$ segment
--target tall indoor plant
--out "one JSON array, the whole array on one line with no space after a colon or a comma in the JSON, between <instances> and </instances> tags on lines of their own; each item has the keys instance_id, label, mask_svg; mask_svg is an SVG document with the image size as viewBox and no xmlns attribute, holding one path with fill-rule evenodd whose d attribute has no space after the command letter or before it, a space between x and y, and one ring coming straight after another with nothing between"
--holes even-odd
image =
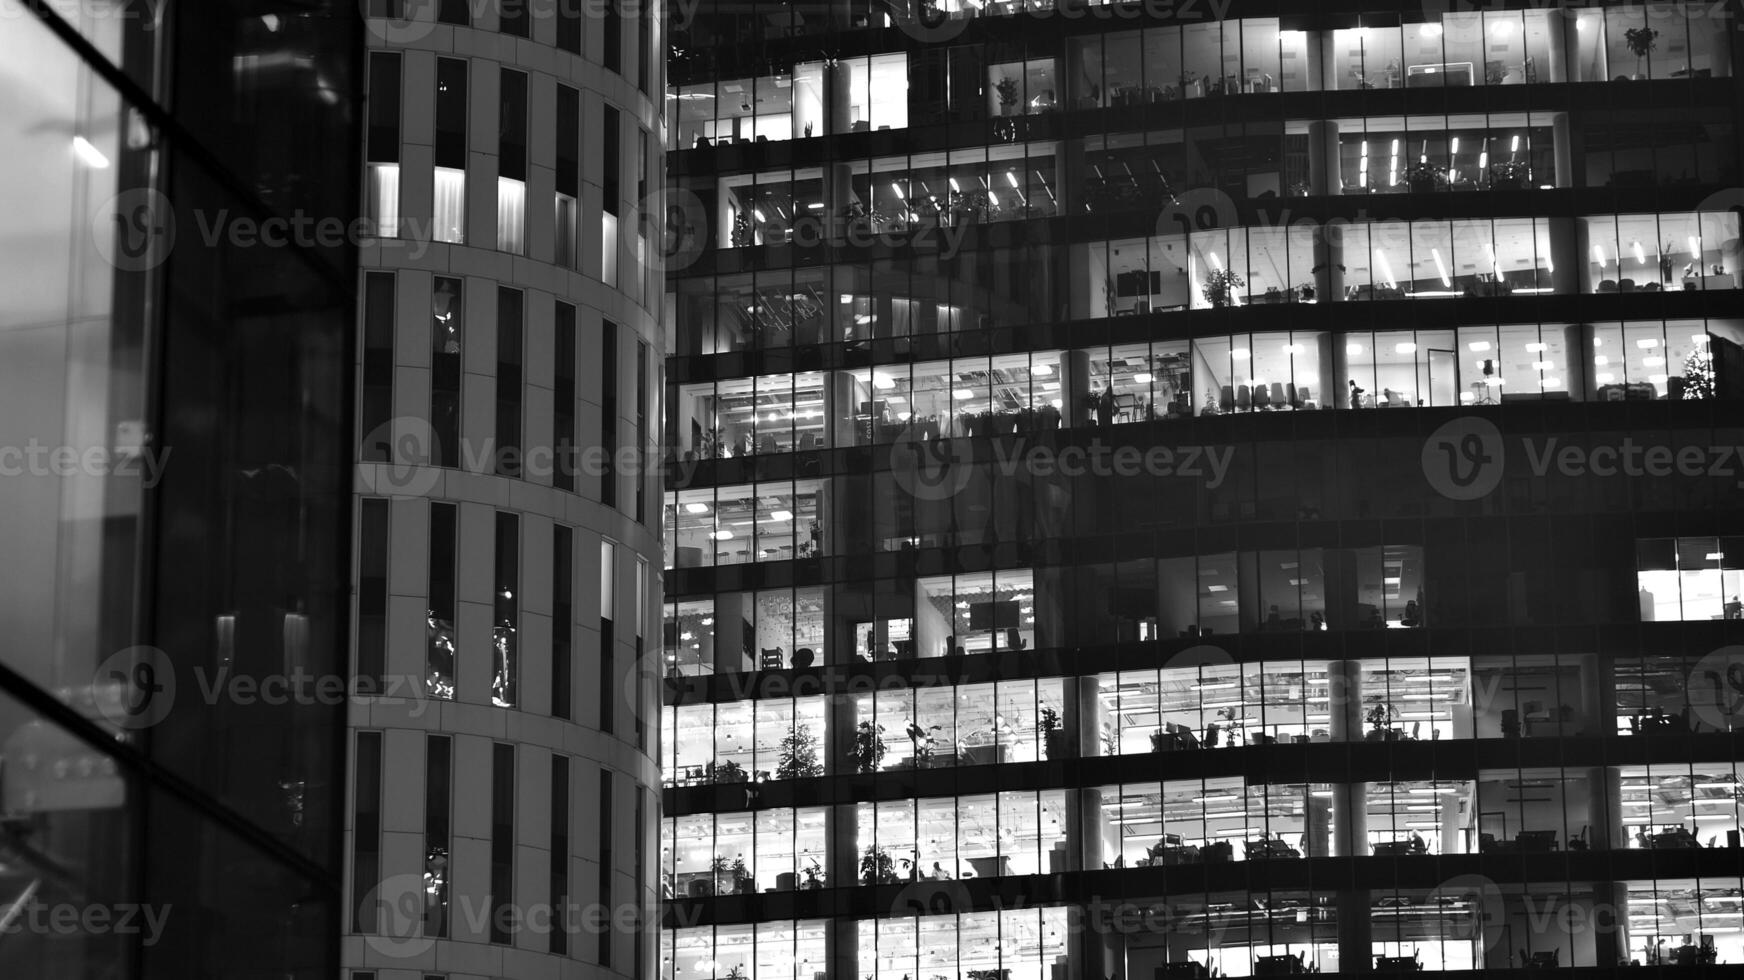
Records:
<instances>
[{"instance_id":1,"label":"tall indoor plant","mask_svg":"<svg viewBox=\"0 0 1744 980\"><path fill-rule=\"evenodd\" d=\"M1629 49L1637 58L1637 70L1633 76L1633 80L1643 80L1647 77L1644 71L1644 61L1654 49L1659 32L1650 26L1627 29L1624 34L1625 43Z\"/></svg>"}]
</instances>

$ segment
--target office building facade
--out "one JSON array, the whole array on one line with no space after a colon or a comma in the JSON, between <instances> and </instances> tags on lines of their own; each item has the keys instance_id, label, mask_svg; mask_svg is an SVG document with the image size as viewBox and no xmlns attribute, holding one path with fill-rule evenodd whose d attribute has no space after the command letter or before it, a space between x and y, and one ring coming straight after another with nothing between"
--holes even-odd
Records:
<instances>
[{"instance_id":1,"label":"office building facade","mask_svg":"<svg viewBox=\"0 0 1744 980\"><path fill-rule=\"evenodd\" d=\"M1744 542L1739 490L1740 300L1738 12L1727 5L1146 4L945 1L917 4L707 4L673 24L669 154L666 442L661 976L993 980L1744 963L1738 753Z\"/></svg>"},{"instance_id":2,"label":"office building facade","mask_svg":"<svg viewBox=\"0 0 1744 980\"><path fill-rule=\"evenodd\" d=\"M369 4L363 214L380 237L362 249L359 285L355 651L358 683L378 694L358 700L352 714L345 964L352 978L647 976L654 962L657 682L639 666L660 611L658 472L651 472L662 371L658 331L662 274L644 215L660 201L663 135L659 12L644 4Z\"/></svg>"},{"instance_id":3,"label":"office building facade","mask_svg":"<svg viewBox=\"0 0 1744 980\"><path fill-rule=\"evenodd\" d=\"M343 242L262 238L297 217L355 214L358 184L350 165L362 23L344 3L258 9L226 4L8 3L0 10L8 224L3 240L7 309L0 317L0 547L7 563L0 598L0 924L0 975L31 978L332 977L339 971L345 709L315 684L345 678L352 458L348 419L354 254Z\"/></svg>"}]
</instances>

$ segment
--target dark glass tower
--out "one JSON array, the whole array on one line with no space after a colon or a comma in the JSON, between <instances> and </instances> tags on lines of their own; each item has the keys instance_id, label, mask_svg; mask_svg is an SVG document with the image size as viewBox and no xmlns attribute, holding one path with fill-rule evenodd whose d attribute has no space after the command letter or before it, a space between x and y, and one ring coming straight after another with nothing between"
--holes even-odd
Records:
<instances>
[{"instance_id":1,"label":"dark glass tower","mask_svg":"<svg viewBox=\"0 0 1744 980\"><path fill-rule=\"evenodd\" d=\"M1085 980L1421 969L1455 971L1744 962L1738 755L1744 678L1741 354L1737 19L1717 5L1117 4L941 0L918 4L701 4L673 28L667 457L662 976L880 980Z\"/></svg>"},{"instance_id":2,"label":"dark glass tower","mask_svg":"<svg viewBox=\"0 0 1744 980\"><path fill-rule=\"evenodd\" d=\"M0 33L8 222L0 241L8 300L0 325L0 551L7 563L0 603L0 975L24 977L332 977L338 969L344 701L316 690L346 677L350 461L349 396L353 251L340 240L292 234L298 215L341 227L356 210L356 182L345 156L354 142L361 21L346 4L281 5L5 2Z\"/></svg>"}]
</instances>

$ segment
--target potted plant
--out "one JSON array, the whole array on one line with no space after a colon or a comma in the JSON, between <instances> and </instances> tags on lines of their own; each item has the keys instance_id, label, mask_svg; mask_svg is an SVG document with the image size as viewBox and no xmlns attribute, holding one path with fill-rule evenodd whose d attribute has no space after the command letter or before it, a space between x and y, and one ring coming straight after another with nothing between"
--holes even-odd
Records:
<instances>
[{"instance_id":1,"label":"potted plant","mask_svg":"<svg viewBox=\"0 0 1744 980\"><path fill-rule=\"evenodd\" d=\"M720 980L747 980L743 965L735 964L728 971Z\"/></svg>"},{"instance_id":2,"label":"potted plant","mask_svg":"<svg viewBox=\"0 0 1744 980\"><path fill-rule=\"evenodd\" d=\"M913 757L916 768L923 768L930 765L935 753L934 745L935 741L931 732L940 730L940 726L923 727L916 722L910 721L905 732L911 740L913 748Z\"/></svg>"},{"instance_id":3,"label":"potted plant","mask_svg":"<svg viewBox=\"0 0 1744 980\"><path fill-rule=\"evenodd\" d=\"M1305 197L1310 196L1311 191L1311 187L1308 181L1304 180L1296 180L1290 184L1289 191L1291 196L1298 197Z\"/></svg>"},{"instance_id":4,"label":"potted plant","mask_svg":"<svg viewBox=\"0 0 1744 980\"><path fill-rule=\"evenodd\" d=\"M824 884L825 874L815 858L811 863L801 869L803 877L801 888L807 890L814 890L821 889Z\"/></svg>"},{"instance_id":5,"label":"potted plant","mask_svg":"<svg viewBox=\"0 0 1744 980\"><path fill-rule=\"evenodd\" d=\"M1527 186L1528 172L1526 165L1516 162L1505 162L1492 165L1489 169L1489 182L1492 190L1514 190L1523 189Z\"/></svg>"},{"instance_id":6,"label":"potted plant","mask_svg":"<svg viewBox=\"0 0 1744 980\"><path fill-rule=\"evenodd\" d=\"M1046 759L1055 760L1066 757L1067 744L1059 713L1055 708L1045 706L1041 709L1036 730L1042 735Z\"/></svg>"},{"instance_id":7,"label":"potted plant","mask_svg":"<svg viewBox=\"0 0 1744 980\"><path fill-rule=\"evenodd\" d=\"M1241 276L1228 269L1214 269L1207 276L1204 291L1206 298L1216 309L1235 305L1235 289L1247 287L1246 277Z\"/></svg>"},{"instance_id":8,"label":"potted plant","mask_svg":"<svg viewBox=\"0 0 1744 980\"><path fill-rule=\"evenodd\" d=\"M1683 385L1681 398L1688 400L1702 400L1714 398L1714 374L1711 354L1705 349L1695 349L1686 357L1683 367Z\"/></svg>"},{"instance_id":9,"label":"potted plant","mask_svg":"<svg viewBox=\"0 0 1744 980\"><path fill-rule=\"evenodd\" d=\"M1016 108L1020 98L1020 91L1019 86L1015 78L1009 75L1001 77L994 87L1001 107L1002 115L1009 116L1018 114Z\"/></svg>"},{"instance_id":10,"label":"potted plant","mask_svg":"<svg viewBox=\"0 0 1744 980\"><path fill-rule=\"evenodd\" d=\"M1653 28L1644 26L1626 30L1624 36L1625 43L1629 49L1637 58L1637 71L1633 76L1633 80L1646 80L1643 62L1654 49L1659 32Z\"/></svg>"},{"instance_id":11,"label":"potted plant","mask_svg":"<svg viewBox=\"0 0 1744 980\"><path fill-rule=\"evenodd\" d=\"M710 894L715 896L729 893L724 885L725 880L732 875L732 865L723 855L717 855L712 858L710 868Z\"/></svg>"},{"instance_id":12,"label":"potted plant","mask_svg":"<svg viewBox=\"0 0 1744 980\"><path fill-rule=\"evenodd\" d=\"M743 858L739 855L732 863L730 869L734 885L733 894L755 894L755 881Z\"/></svg>"},{"instance_id":13,"label":"potted plant","mask_svg":"<svg viewBox=\"0 0 1744 980\"><path fill-rule=\"evenodd\" d=\"M822 775L822 767L818 754L817 740L807 725L798 725L782 738L775 774L776 779L810 778Z\"/></svg>"},{"instance_id":14,"label":"potted plant","mask_svg":"<svg viewBox=\"0 0 1744 980\"><path fill-rule=\"evenodd\" d=\"M748 781L748 774L736 760L730 760L713 768L713 781L719 783L736 783Z\"/></svg>"},{"instance_id":15,"label":"potted plant","mask_svg":"<svg viewBox=\"0 0 1744 980\"><path fill-rule=\"evenodd\" d=\"M1432 164L1420 162L1412 165L1405 170L1404 174L1410 193L1428 193L1444 188L1448 182L1445 169Z\"/></svg>"},{"instance_id":16,"label":"potted plant","mask_svg":"<svg viewBox=\"0 0 1744 980\"><path fill-rule=\"evenodd\" d=\"M890 884L898 882L895 864L888 852L878 845L872 845L864 853L860 862L860 873L863 884L868 885Z\"/></svg>"},{"instance_id":17,"label":"potted plant","mask_svg":"<svg viewBox=\"0 0 1744 980\"><path fill-rule=\"evenodd\" d=\"M870 773L876 770L887 751L887 747L882 737L884 727L869 721L863 721L858 724L851 753L851 758L855 766L855 771L861 773Z\"/></svg>"}]
</instances>

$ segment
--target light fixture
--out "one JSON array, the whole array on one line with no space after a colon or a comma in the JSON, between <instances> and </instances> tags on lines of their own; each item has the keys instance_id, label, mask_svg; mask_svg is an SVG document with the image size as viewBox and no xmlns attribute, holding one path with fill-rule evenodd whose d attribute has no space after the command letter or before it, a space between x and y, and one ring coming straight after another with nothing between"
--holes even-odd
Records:
<instances>
[{"instance_id":1,"label":"light fixture","mask_svg":"<svg viewBox=\"0 0 1744 980\"><path fill-rule=\"evenodd\" d=\"M901 187L896 181L892 181L890 185L891 188L898 200L906 201L905 195Z\"/></svg>"},{"instance_id":2,"label":"light fixture","mask_svg":"<svg viewBox=\"0 0 1744 980\"><path fill-rule=\"evenodd\" d=\"M1428 38L1438 37L1442 35L1443 31L1442 26L1438 23L1431 22L1421 25L1421 32L1423 37Z\"/></svg>"},{"instance_id":3,"label":"light fixture","mask_svg":"<svg viewBox=\"0 0 1744 980\"><path fill-rule=\"evenodd\" d=\"M1643 247L1638 240L1632 243L1632 250L1636 259L1639 264L1646 264L1646 258Z\"/></svg>"},{"instance_id":4,"label":"light fixture","mask_svg":"<svg viewBox=\"0 0 1744 980\"><path fill-rule=\"evenodd\" d=\"M1525 345L1525 351L1532 353L1542 352L1546 349L1546 344L1542 342L1530 342Z\"/></svg>"},{"instance_id":5,"label":"light fixture","mask_svg":"<svg viewBox=\"0 0 1744 980\"><path fill-rule=\"evenodd\" d=\"M1608 356L1602 355L1596 355L1594 358L1594 362L1596 366L1603 366L1608 365L1609 361Z\"/></svg>"},{"instance_id":6,"label":"light fixture","mask_svg":"<svg viewBox=\"0 0 1744 980\"><path fill-rule=\"evenodd\" d=\"M882 390L888 390L893 389L896 385L895 380L887 375L880 373L873 374L873 385L875 389Z\"/></svg>"},{"instance_id":7,"label":"light fixture","mask_svg":"<svg viewBox=\"0 0 1744 980\"><path fill-rule=\"evenodd\" d=\"M1643 338L1636 341L1636 345L1639 349L1648 350L1657 347L1659 342L1656 338Z\"/></svg>"},{"instance_id":8,"label":"light fixture","mask_svg":"<svg viewBox=\"0 0 1744 980\"><path fill-rule=\"evenodd\" d=\"M1596 380L1602 384L1614 382L1615 378L1614 374L1606 372L1602 372L1596 375Z\"/></svg>"},{"instance_id":9,"label":"light fixture","mask_svg":"<svg viewBox=\"0 0 1744 980\"><path fill-rule=\"evenodd\" d=\"M1355 343L1349 343L1346 348L1347 355L1355 356L1363 353L1364 349L1363 345Z\"/></svg>"},{"instance_id":10,"label":"light fixture","mask_svg":"<svg viewBox=\"0 0 1744 980\"><path fill-rule=\"evenodd\" d=\"M755 220L761 223L767 220L763 212L758 208L753 208L753 215Z\"/></svg>"},{"instance_id":11,"label":"light fixture","mask_svg":"<svg viewBox=\"0 0 1744 980\"><path fill-rule=\"evenodd\" d=\"M1532 363L1533 370L1544 371L1554 369L1554 363L1547 361L1536 361Z\"/></svg>"},{"instance_id":12,"label":"light fixture","mask_svg":"<svg viewBox=\"0 0 1744 980\"><path fill-rule=\"evenodd\" d=\"M705 514L709 512L709 508L707 504L693 502L685 504L686 512L690 514Z\"/></svg>"},{"instance_id":13,"label":"light fixture","mask_svg":"<svg viewBox=\"0 0 1744 980\"><path fill-rule=\"evenodd\" d=\"M1401 342L1395 345L1395 351L1400 354L1413 354L1417 348L1416 344L1412 342Z\"/></svg>"},{"instance_id":14,"label":"light fixture","mask_svg":"<svg viewBox=\"0 0 1744 980\"><path fill-rule=\"evenodd\" d=\"M1688 239L1687 243L1690 256L1693 258L1700 257L1701 251L1697 237L1692 235Z\"/></svg>"},{"instance_id":15,"label":"light fixture","mask_svg":"<svg viewBox=\"0 0 1744 980\"><path fill-rule=\"evenodd\" d=\"M1306 346L1298 343L1284 344L1282 349L1284 353L1291 355L1302 355L1306 353Z\"/></svg>"},{"instance_id":16,"label":"light fixture","mask_svg":"<svg viewBox=\"0 0 1744 980\"><path fill-rule=\"evenodd\" d=\"M1032 367L1032 374L1036 376L1043 377L1051 376L1054 372L1053 366L1045 363L1037 364Z\"/></svg>"},{"instance_id":17,"label":"light fixture","mask_svg":"<svg viewBox=\"0 0 1744 980\"><path fill-rule=\"evenodd\" d=\"M720 529L709 534L709 537L716 540L730 540L734 537L733 532L727 529Z\"/></svg>"},{"instance_id":18,"label":"light fixture","mask_svg":"<svg viewBox=\"0 0 1744 980\"><path fill-rule=\"evenodd\" d=\"M73 150L80 160L88 166L97 169L106 169L111 164L107 157L84 137L75 135L72 141Z\"/></svg>"},{"instance_id":19,"label":"light fixture","mask_svg":"<svg viewBox=\"0 0 1744 980\"><path fill-rule=\"evenodd\" d=\"M1560 379L1552 377L1545 377L1542 381L1542 386L1547 389L1561 388L1562 384Z\"/></svg>"},{"instance_id":20,"label":"light fixture","mask_svg":"<svg viewBox=\"0 0 1744 980\"><path fill-rule=\"evenodd\" d=\"M948 183L952 192L960 193L960 187L957 181L954 177L948 178Z\"/></svg>"},{"instance_id":21,"label":"light fixture","mask_svg":"<svg viewBox=\"0 0 1744 980\"><path fill-rule=\"evenodd\" d=\"M1014 189L1018 189L1020 187L1013 171L1007 170L1006 176L1009 186Z\"/></svg>"},{"instance_id":22,"label":"light fixture","mask_svg":"<svg viewBox=\"0 0 1744 980\"><path fill-rule=\"evenodd\" d=\"M1468 344L1469 349L1474 352L1482 352L1489 351L1493 345L1488 341L1473 341Z\"/></svg>"},{"instance_id":23,"label":"light fixture","mask_svg":"<svg viewBox=\"0 0 1744 980\"><path fill-rule=\"evenodd\" d=\"M1149 373L1139 373L1134 376L1133 381L1138 384L1143 384L1147 385L1152 382L1153 376Z\"/></svg>"},{"instance_id":24,"label":"light fixture","mask_svg":"<svg viewBox=\"0 0 1744 980\"><path fill-rule=\"evenodd\" d=\"M1705 333L1699 333L1691 336L1691 341L1700 346L1704 346L1708 344L1709 339L1709 335Z\"/></svg>"},{"instance_id":25,"label":"light fixture","mask_svg":"<svg viewBox=\"0 0 1744 980\"><path fill-rule=\"evenodd\" d=\"M1520 136L1517 134L1512 137L1510 148L1510 153L1518 153L1520 144Z\"/></svg>"},{"instance_id":26,"label":"light fixture","mask_svg":"<svg viewBox=\"0 0 1744 980\"><path fill-rule=\"evenodd\" d=\"M776 522L787 522L793 520L793 514L787 510L776 510L770 513L770 520Z\"/></svg>"},{"instance_id":27,"label":"light fixture","mask_svg":"<svg viewBox=\"0 0 1744 980\"><path fill-rule=\"evenodd\" d=\"M1492 32L1499 37L1506 37L1511 36L1515 25L1511 20L1505 19L1501 19L1492 25Z\"/></svg>"},{"instance_id":28,"label":"light fixture","mask_svg":"<svg viewBox=\"0 0 1744 980\"><path fill-rule=\"evenodd\" d=\"M1444 288L1452 288L1452 283L1447 266L1438 248L1432 248L1432 257L1436 266Z\"/></svg>"},{"instance_id":29,"label":"light fixture","mask_svg":"<svg viewBox=\"0 0 1744 980\"><path fill-rule=\"evenodd\" d=\"M1666 384L1668 380L1668 376L1664 374L1655 374L1649 376L1648 380L1651 384L1658 385L1662 385Z\"/></svg>"},{"instance_id":30,"label":"light fixture","mask_svg":"<svg viewBox=\"0 0 1744 980\"><path fill-rule=\"evenodd\" d=\"M970 391L961 389L953 390L953 398L957 400L969 400L974 397L974 393Z\"/></svg>"},{"instance_id":31,"label":"light fixture","mask_svg":"<svg viewBox=\"0 0 1744 980\"><path fill-rule=\"evenodd\" d=\"M1247 360L1250 356L1250 351L1245 348L1236 348L1232 350L1230 355L1233 360Z\"/></svg>"},{"instance_id":32,"label":"light fixture","mask_svg":"<svg viewBox=\"0 0 1744 980\"><path fill-rule=\"evenodd\" d=\"M1665 358L1660 356L1650 356L1644 358L1642 364L1647 367L1658 367L1663 366L1666 362Z\"/></svg>"},{"instance_id":33,"label":"light fixture","mask_svg":"<svg viewBox=\"0 0 1744 980\"><path fill-rule=\"evenodd\" d=\"M1214 252L1210 252L1208 255L1209 262L1214 270L1221 271L1223 267L1218 255Z\"/></svg>"}]
</instances>

